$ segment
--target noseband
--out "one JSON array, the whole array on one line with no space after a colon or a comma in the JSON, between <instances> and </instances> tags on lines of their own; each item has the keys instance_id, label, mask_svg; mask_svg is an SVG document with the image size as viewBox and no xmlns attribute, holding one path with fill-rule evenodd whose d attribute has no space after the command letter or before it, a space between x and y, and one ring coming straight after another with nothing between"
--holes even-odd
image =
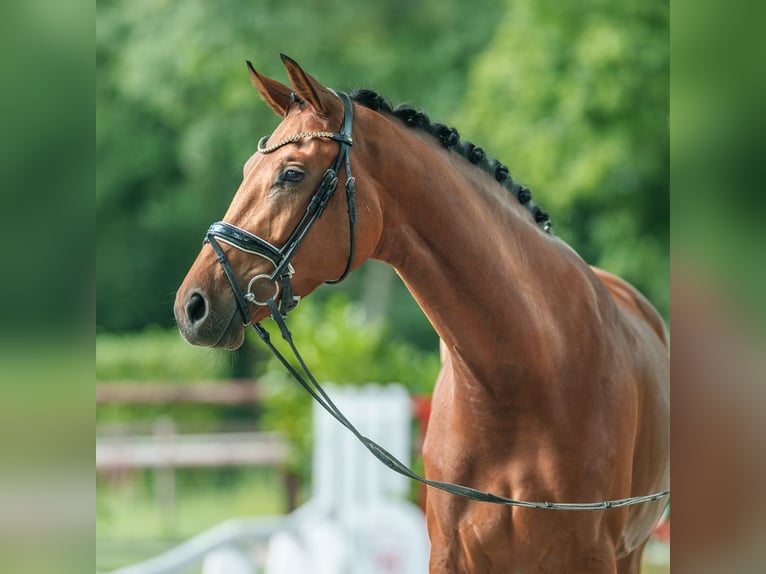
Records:
<instances>
[{"instance_id":1,"label":"noseband","mask_svg":"<svg viewBox=\"0 0 766 574\"><path fill-rule=\"evenodd\" d=\"M341 165L345 163L346 175L346 195L349 225L349 254L345 268L339 278L326 283L339 283L348 275L354 258L356 212L354 179L351 173L349 150L352 144L353 109L350 97L344 93L338 93L344 108L344 116L340 132L303 132L267 146L268 136L258 143L258 152L265 154L271 153L285 145L307 138L327 138L339 142L340 149L332 165L324 174L302 217L283 246L279 248L258 236L232 224L222 221L214 223L209 227L204 242L211 245L233 290L245 327L251 324L249 304L264 306L269 305L269 301L277 301L277 309L284 316L297 305L299 298L293 294L291 279L295 271L291 262L298 248L315 222L324 212L338 185L338 175ZM272 274L259 274L250 279L246 292L242 291L219 241L245 252L265 258L275 266ZM265 300L259 300L251 289L261 280L274 283L274 294Z\"/></svg>"}]
</instances>

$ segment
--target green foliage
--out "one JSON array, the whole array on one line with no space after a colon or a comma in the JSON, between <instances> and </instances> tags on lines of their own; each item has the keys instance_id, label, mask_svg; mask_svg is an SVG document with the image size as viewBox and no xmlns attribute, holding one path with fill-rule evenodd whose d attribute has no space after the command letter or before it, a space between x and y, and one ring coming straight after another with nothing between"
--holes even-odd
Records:
<instances>
[{"instance_id":1,"label":"green foliage","mask_svg":"<svg viewBox=\"0 0 766 574\"><path fill-rule=\"evenodd\" d=\"M300 312L294 312L289 319L289 326L299 351L319 383L329 382L339 385L358 385L375 382L382 383L399 382L414 394L430 394L439 369L438 353L421 351L406 343L392 339L385 321L368 321L361 307L342 296L335 296L321 307L308 299L300 303ZM308 393L293 380L276 358L271 358L266 364L262 378L269 383L270 393L265 403L264 425L284 433L294 446L291 468L304 474L310 461L311 433L310 415L312 400ZM272 338L286 357L292 357L288 347L275 333ZM256 337L254 344L261 344ZM297 369L297 362L291 361Z\"/></svg>"},{"instance_id":2,"label":"green foliage","mask_svg":"<svg viewBox=\"0 0 766 574\"><path fill-rule=\"evenodd\" d=\"M390 340L388 327L384 321L369 321L366 317L363 308L340 294L328 299L325 305L317 306L310 298L300 303L300 312L293 313L289 319L289 325L303 357L308 364L315 365L315 377L338 384L356 384L374 382L400 382L413 392L427 392L431 389L438 367L435 357L436 347L431 354L413 350L406 343ZM278 360L272 357L267 361L266 375L272 376L286 374L284 368ZM281 340L276 342L282 352L289 356L289 348Z\"/></svg>"},{"instance_id":3,"label":"green foliage","mask_svg":"<svg viewBox=\"0 0 766 574\"><path fill-rule=\"evenodd\" d=\"M573 5L547 0L510 0L490 46L473 64L466 101L455 122L463 134L486 148L488 153L508 163L514 179L531 186L540 206L551 212L557 233L572 244L590 263L599 265L637 284L666 315L668 311L669 185L668 84L669 80L668 3L659 0L614 2L587 0Z\"/></svg>"},{"instance_id":4,"label":"green foliage","mask_svg":"<svg viewBox=\"0 0 766 574\"><path fill-rule=\"evenodd\" d=\"M103 382L112 380L119 381L150 381L181 382L218 379L227 377L228 367L226 351L195 348L184 341L176 330L162 330L153 327L140 334L117 334L101 333L96 336L96 381Z\"/></svg>"},{"instance_id":5,"label":"green foliage","mask_svg":"<svg viewBox=\"0 0 766 574\"><path fill-rule=\"evenodd\" d=\"M224 212L241 179L241 168L259 137L271 131L278 120L259 100L247 78L244 59L251 59L262 72L284 80L278 52L288 52L325 83L343 89L369 85L395 102L411 101L437 120L451 119L461 132L510 165L513 176L533 187L541 205L552 213L558 232L591 262L602 265L638 284L663 311L667 311L668 175L668 7L661 2L586 0L578 4L525 0L488 0L477 4L451 0L433 0L342 3L338 0L300 3L184 0L115 0L97 3L96 53L97 75L96 151L98 163L96 190L98 223L97 324L107 330L135 330L151 324L170 325L173 294L197 252L204 229Z\"/></svg>"}]
</instances>

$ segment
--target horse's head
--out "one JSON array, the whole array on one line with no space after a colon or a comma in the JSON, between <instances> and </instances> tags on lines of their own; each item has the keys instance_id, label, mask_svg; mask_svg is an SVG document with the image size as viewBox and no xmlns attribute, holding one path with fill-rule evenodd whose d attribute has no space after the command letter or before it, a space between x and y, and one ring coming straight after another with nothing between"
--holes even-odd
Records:
<instances>
[{"instance_id":1,"label":"horse's head","mask_svg":"<svg viewBox=\"0 0 766 574\"><path fill-rule=\"evenodd\" d=\"M307 295L322 283L337 280L370 256L379 219L377 205L364 195L358 197L359 221L355 227L356 210L347 154L351 146L352 114L351 101L325 87L305 72L292 59L282 56L293 89L258 74L248 62L251 79L264 101L283 119L275 131L258 144L258 150L245 162L242 182L223 220L209 229L203 246L177 293L174 310L179 329L186 340L194 344L234 349L242 344L245 326L269 316L268 299L285 312L295 305L298 297ZM354 165L354 175L363 172Z\"/></svg>"}]
</instances>

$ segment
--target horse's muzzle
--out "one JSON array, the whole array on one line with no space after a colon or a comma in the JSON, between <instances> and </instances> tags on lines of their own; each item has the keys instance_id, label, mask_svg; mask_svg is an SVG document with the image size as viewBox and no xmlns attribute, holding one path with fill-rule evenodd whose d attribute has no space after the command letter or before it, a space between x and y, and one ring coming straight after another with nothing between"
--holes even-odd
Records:
<instances>
[{"instance_id":1,"label":"horse's muzzle","mask_svg":"<svg viewBox=\"0 0 766 574\"><path fill-rule=\"evenodd\" d=\"M200 346L221 347L229 349L237 349L243 342L243 330L238 310L235 305L228 311L216 312L206 292L199 288L193 288L177 294L174 309L174 314L180 333L189 343Z\"/></svg>"}]
</instances>

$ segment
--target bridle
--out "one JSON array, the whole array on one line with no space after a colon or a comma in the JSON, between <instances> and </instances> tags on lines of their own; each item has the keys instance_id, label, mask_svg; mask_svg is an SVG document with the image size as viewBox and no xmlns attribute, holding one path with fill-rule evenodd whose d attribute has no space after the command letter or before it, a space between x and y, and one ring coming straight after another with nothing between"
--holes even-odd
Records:
<instances>
[{"instance_id":1,"label":"bridle","mask_svg":"<svg viewBox=\"0 0 766 574\"><path fill-rule=\"evenodd\" d=\"M284 316L298 305L299 298L293 294L291 279L295 271L291 261L310 229L323 213L334 193L339 182L338 174L341 167L345 162L346 178L346 197L348 209L349 233L349 254L345 268L338 278L327 282L333 284L342 281L350 273L355 251L355 238L356 208L354 178L351 173L349 150L352 144L353 108L350 97L344 93L339 93L344 109L344 117L340 132L303 132L267 146L268 137L262 138L258 145L258 152L265 154L272 153L283 146L303 139L314 138L326 138L339 142L340 149L331 167L326 170L318 187L308 204L305 212L283 246L279 248L258 236L224 221L213 223L209 228L203 243L209 243L213 249L233 290L245 327L251 326L249 303L265 307L270 299L277 299L279 312ZM220 246L219 241L245 252L265 258L275 266L272 274L258 274L251 278L244 293L241 289L225 254ZM259 300L253 292L254 286L261 280L270 281L274 286L274 294L266 300Z\"/></svg>"},{"instance_id":2,"label":"bridle","mask_svg":"<svg viewBox=\"0 0 766 574\"><path fill-rule=\"evenodd\" d=\"M511 506L560 510L596 510L626 506L653 501L669 495L669 489L643 496L589 503L533 502L508 498L461 485L431 480L416 473L374 441L362 435L337 407L313 376L296 347L285 321L288 312L297 306L299 298L293 295L291 281L294 271L291 261L296 251L317 219L322 215L337 186L339 169L345 162L346 186L350 240L349 256L345 268L340 277L326 283L338 283L348 275L354 259L354 234L356 215L354 179L351 173L349 151L352 144L353 109L350 97L344 93L337 93L345 108L341 132L303 132L270 145L265 137L258 144L258 151L267 155L285 145L307 138L327 138L339 142L340 149L331 167L326 171L303 216L283 246L278 248L262 238L234 225L221 221L211 225L203 241L211 245L233 290L245 327L251 326L275 356L303 388L332 416L345 427L378 459L395 472L432 487L473 500ZM271 274L258 274L249 281L246 292L243 292L218 241L224 242L237 249L269 260L276 267ZM269 332L259 323L252 323L248 307L250 303L269 307L272 319L277 323L283 338L288 344L303 373L299 372L273 344ZM274 294L263 301L258 300L251 289L260 278L275 284Z\"/></svg>"}]
</instances>

